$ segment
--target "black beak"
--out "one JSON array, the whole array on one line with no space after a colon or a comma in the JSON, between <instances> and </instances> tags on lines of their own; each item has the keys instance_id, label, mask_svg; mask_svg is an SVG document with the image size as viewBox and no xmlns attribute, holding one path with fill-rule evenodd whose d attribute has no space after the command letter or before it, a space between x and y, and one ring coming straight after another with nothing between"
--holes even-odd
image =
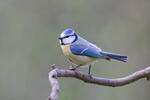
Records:
<instances>
[{"instance_id":1,"label":"black beak","mask_svg":"<svg viewBox=\"0 0 150 100\"><path fill-rule=\"evenodd\" d=\"M62 40L62 38L60 37L57 38L60 40Z\"/></svg>"},{"instance_id":2,"label":"black beak","mask_svg":"<svg viewBox=\"0 0 150 100\"><path fill-rule=\"evenodd\" d=\"M63 38L62 37L58 37L58 38L61 42L61 45L64 45L63 40Z\"/></svg>"}]
</instances>

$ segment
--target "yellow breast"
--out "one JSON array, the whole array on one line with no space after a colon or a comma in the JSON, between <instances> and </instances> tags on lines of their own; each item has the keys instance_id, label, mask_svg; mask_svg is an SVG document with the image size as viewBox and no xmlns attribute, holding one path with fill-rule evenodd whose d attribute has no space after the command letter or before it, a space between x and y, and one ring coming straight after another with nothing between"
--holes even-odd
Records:
<instances>
[{"instance_id":1,"label":"yellow breast","mask_svg":"<svg viewBox=\"0 0 150 100\"><path fill-rule=\"evenodd\" d=\"M70 49L70 44L66 45L61 45L62 50L64 54L69 60L75 64L80 65L85 65L90 63L96 60L98 60L98 58L89 57L85 56L81 56L73 54Z\"/></svg>"}]
</instances>

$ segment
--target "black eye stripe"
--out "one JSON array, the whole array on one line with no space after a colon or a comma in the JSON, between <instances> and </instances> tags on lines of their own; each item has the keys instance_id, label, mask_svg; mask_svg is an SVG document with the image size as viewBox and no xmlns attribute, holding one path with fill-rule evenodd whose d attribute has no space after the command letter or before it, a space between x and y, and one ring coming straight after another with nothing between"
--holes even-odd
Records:
<instances>
[{"instance_id":1,"label":"black eye stripe","mask_svg":"<svg viewBox=\"0 0 150 100\"><path fill-rule=\"evenodd\" d=\"M61 40L62 40L69 37L70 36L64 36L66 37L62 37Z\"/></svg>"},{"instance_id":2,"label":"black eye stripe","mask_svg":"<svg viewBox=\"0 0 150 100\"><path fill-rule=\"evenodd\" d=\"M75 36L74 35L70 35L68 36L60 37L59 39L61 40L67 38L71 36Z\"/></svg>"},{"instance_id":3,"label":"black eye stripe","mask_svg":"<svg viewBox=\"0 0 150 100\"><path fill-rule=\"evenodd\" d=\"M63 38L67 38L71 36L66 36Z\"/></svg>"}]
</instances>

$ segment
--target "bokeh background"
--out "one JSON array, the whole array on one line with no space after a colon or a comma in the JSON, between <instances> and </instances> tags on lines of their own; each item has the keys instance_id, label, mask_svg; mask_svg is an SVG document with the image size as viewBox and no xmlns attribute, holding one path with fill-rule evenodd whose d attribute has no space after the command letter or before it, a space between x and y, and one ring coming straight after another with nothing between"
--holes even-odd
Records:
<instances>
[{"instance_id":1,"label":"bokeh background","mask_svg":"<svg viewBox=\"0 0 150 100\"><path fill-rule=\"evenodd\" d=\"M56 64L60 68L66 69L69 64L63 54L59 45L58 37L63 30L67 28L73 28L81 36L101 47L104 50L126 55L130 58L127 63L125 63L114 61L110 62L101 60L92 67L92 74L96 76L108 78L117 78L125 76L150 65L150 0L0 0L0 100L46 100L51 90L51 88L48 79L48 73L51 69L47 64ZM110 87L100 86L85 83L76 79L70 78L59 78L60 90L59 99L62 100L150 100L150 83L144 79L135 82L129 85L114 88ZM80 71L87 73L88 69L79 68Z\"/></svg>"}]
</instances>

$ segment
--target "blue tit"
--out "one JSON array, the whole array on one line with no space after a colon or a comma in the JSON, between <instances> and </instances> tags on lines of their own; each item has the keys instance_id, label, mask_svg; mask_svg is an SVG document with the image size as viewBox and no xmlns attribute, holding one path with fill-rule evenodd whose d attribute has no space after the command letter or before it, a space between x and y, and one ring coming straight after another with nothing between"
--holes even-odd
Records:
<instances>
[{"instance_id":1,"label":"blue tit","mask_svg":"<svg viewBox=\"0 0 150 100\"><path fill-rule=\"evenodd\" d=\"M59 38L61 47L64 54L69 60L70 61L78 66L73 67L72 70L74 70L79 67L82 66L89 65L89 70L88 74L90 74L91 67L91 63L100 59L102 59L110 61L112 59L124 62L128 61L127 60L127 56L125 56L118 54L104 51L100 48L94 44L91 43L81 37L77 34L76 33L74 30L69 28L69 29L64 30L61 34Z\"/></svg>"}]
</instances>

